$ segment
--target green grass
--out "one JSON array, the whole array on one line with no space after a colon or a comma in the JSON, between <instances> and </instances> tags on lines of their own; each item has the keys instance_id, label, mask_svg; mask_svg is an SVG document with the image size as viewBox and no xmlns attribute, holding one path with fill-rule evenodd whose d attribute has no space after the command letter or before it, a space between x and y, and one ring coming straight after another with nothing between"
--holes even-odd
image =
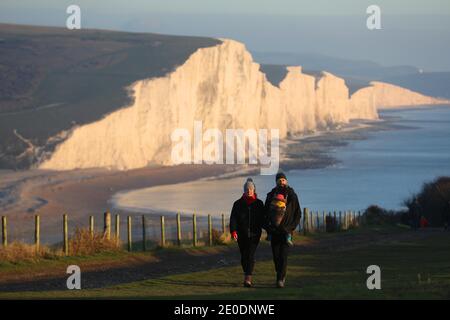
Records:
<instances>
[{"instance_id":1,"label":"green grass","mask_svg":"<svg viewBox=\"0 0 450 320\"><path fill-rule=\"evenodd\" d=\"M250 289L241 287L241 266L221 267L206 271L185 273L97 289L53 291L40 292L0 293L0 298L42 298L46 299L63 298L189 299L446 299L450 298L450 233L437 233L426 237L424 240L417 239L406 241L393 240L382 243L337 250L324 248L309 250L302 254L290 254L286 289L274 289L274 271L272 261L257 261L254 276L255 287ZM373 264L379 265L381 269L382 290L368 290L366 286L366 267ZM337 242L344 233L332 235L316 235L311 238L334 237ZM380 230L382 236L393 232L409 232L400 230ZM64 263L76 262L78 258L68 258ZM368 232L363 230L350 231L357 233ZM422 282L418 282L418 274L421 274ZM175 252L183 249L170 249ZM100 256L96 259L106 258Z\"/></svg>"}]
</instances>

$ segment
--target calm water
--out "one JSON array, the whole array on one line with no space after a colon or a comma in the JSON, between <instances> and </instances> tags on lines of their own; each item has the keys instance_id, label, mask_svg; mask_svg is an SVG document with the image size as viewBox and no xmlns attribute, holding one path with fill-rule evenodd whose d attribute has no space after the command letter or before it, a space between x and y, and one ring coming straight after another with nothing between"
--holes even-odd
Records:
<instances>
[{"instance_id":1,"label":"calm water","mask_svg":"<svg viewBox=\"0 0 450 320\"><path fill-rule=\"evenodd\" d=\"M396 123L414 128L372 132L367 140L352 141L346 146L331 151L332 155L342 162L337 165L322 169L294 170L287 173L289 182L300 196L301 204L315 210L359 210L373 204L393 209L402 207L403 200L415 192L419 191L423 182L431 180L440 175L450 175L450 107L434 107L427 109L413 109L380 112L381 116L389 116L400 117ZM169 186L157 187L137 190L118 195L115 200L118 207L125 207L130 210L153 212L164 212L162 211L219 215L221 213L229 213L233 201L242 194L243 177L225 180L200 181ZM254 178L258 193L262 199L274 184L274 176L255 176Z\"/></svg>"}]
</instances>

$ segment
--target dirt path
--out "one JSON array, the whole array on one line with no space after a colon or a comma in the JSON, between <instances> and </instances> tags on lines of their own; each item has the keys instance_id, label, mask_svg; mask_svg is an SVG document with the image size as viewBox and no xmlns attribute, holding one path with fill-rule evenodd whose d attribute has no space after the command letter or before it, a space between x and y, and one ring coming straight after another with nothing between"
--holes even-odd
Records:
<instances>
[{"instance_id":1,"label":"dirt path","mask_svg":"<svg viewBox=\"0 0 450 320\"><path fill-rule=\"evenodd\" d=\"M218 247L213 248L174 250L158 250L148 254L130 255L123 259L98 262L82 262L78 263L82 271L82 288L99 288L132 282L159 278L169 275L208 270L225 266L235 266L239 264L240 258L236 247ZM404 241L425 238L442 231L438 230L427 230L418 232L406 231L395 233L383 231L373 231L361 233L346 233L324 237L319 240L311 238L295 245L291 252L295 254L347 250L392 241ZM65 271L67 266L63 265L43 270L27 272L0 272L0 292L65 290L67 275ZM270 247L266 241L262 241L255 258L259 261L272 259Z\"/></svg>"}]
</instances>

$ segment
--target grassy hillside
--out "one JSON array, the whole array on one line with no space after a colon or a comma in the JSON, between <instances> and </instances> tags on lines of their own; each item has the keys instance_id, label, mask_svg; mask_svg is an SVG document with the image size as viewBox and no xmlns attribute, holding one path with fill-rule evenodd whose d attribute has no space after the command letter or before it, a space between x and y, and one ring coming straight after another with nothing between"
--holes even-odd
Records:
<instances>
[{"instance_id":1,"label":"grassy hillside","mask_svg":"<svg viewBox=\"0 0 450 320\"><path fill-rule=\"evenodd\" d=\"M19 158L15 158L31 145L41 146L52 136L77 124L89 123L129 103L129 99L125 87L137 80L164 75L183 63L198 48L216 45L220 41L209 38L130 33L95 30L68 30L63 28L37 27L0 24L0 106L0 168L26 167L33 159L33 150Z\"/></svg>"},{"instance_id":2,"label":"grassy hillside","mask_svg":"<svg viewBox=\"0 0 450 320\"><path fill-rule=\"evenodd\" d=\"M0 266L0 298L105 298L188 299L333 299L338 298L349 299L396 299L401 298L448 299L450 290L450 233L439 230L422 230L417 232L393 227L369 227L343 233L296 236L296 244L289 258L288 276L285 289L274 289L274 272L269 245L263 241L257 253L257 262L254 277L255 288L248 289L241 286L241 270L236 246L188 249L167 249L144 253L130 253L105 254L94 257L74 257L28 265ZM64 267L70 264L78 264L82 270L82 290L71 291L65 289ZM366 268L373 263L381 267L381 290L368 290L366 286ZM21 283L16 280L24 274L36 274L36 279ZM45 273L53 270L58 276L57 281L45 278ZM8 273L14 276L15 283L5 283ZM97 268L98 272L91 270L93 266Z\"/></svg>"}]
</instances>

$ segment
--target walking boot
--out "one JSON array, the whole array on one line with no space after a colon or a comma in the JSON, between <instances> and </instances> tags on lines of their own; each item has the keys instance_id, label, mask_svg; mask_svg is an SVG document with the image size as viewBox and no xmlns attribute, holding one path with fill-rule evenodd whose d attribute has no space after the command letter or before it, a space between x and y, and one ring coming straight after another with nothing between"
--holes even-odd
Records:
<instances>
[{"instance_id":1,"label":"walking boot","mask_svg":"<svg viewBox=\"0 0 450 320\"><path fill-rule=\"evenodd\" d=\"M250 275L246 275L244 279L244 287L248 287L248 288L252 287L252 276Z\"/></svg>"},{"instance_id":2,"label":"walking boot","mask_svg":"<svg viewBox=\"0 0 450 320\"><path fill-rule=\"evenodd\" d=\"M277 276L276 287L279 288L284 288L285 286L285 278L282 278Z\"/></svg>"}]
</instances>

